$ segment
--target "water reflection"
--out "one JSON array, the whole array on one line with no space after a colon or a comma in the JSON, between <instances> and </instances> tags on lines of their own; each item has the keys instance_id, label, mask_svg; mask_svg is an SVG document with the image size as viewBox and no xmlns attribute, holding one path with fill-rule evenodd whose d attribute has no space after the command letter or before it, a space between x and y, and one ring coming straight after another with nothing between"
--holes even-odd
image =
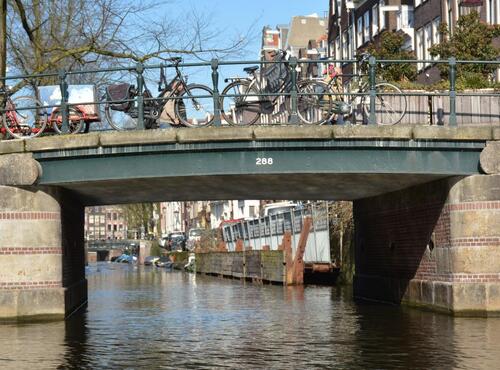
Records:
<instances>
[{"instance_id":1,"label":"water reflection","mask_svg":"<svg viewBox=\"0 0 500 370\"><path fill-rule=\"evenodd\" d=\"M321 367L350 368L494 368L500 358L500 319L481 319L457 318L393 306L352 303L350 292L330 287L297 287L261 286L227 280L148 268L131 267L127 265L103 264L89 270L89 304L87 312L72 317L65 322L42 324L0 326L0 368L14 369L33 368L87 369L106 368L286 368Z\"/></svg>"}]
</instances>

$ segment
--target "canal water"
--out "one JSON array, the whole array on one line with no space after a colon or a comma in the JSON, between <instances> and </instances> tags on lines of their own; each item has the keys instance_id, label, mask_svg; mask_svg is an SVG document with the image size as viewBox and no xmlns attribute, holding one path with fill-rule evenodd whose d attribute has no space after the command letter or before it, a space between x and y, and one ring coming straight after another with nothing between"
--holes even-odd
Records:
<instances>
[{"instance_id":1,"label":"canal water","mask_svg":"<svg viewBox=\"0 0 500 370\"><path fill-rule=\"evenodd\" d=\"M387 305L354 303L348 290L331 287L309 286L303 287L261 286L237 281L144 267L105 263L88 267L89 303L86 312L75 315L65 322L0 326L0 369L84 369L225 368L271 369L333 368L346 369L390 368L431 369L498 369L500 365L500 319L455 318L440 314Z\"/></svg>"}]
</instances>

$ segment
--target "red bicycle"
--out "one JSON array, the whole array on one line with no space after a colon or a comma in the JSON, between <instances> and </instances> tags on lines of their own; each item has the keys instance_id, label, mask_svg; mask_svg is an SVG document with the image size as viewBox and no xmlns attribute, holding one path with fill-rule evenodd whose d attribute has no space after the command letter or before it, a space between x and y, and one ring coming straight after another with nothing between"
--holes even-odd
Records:
<instances>
[{"instance_id":1,"label":"red bicycle","mask_svg":"<svg viewBox=\"0 0 500 370\"><path fill-rule=\"evenodd\" d=\"M100 122L100 118L98 114L89 111L85 105L73 105L68 107L68 115L67 113L68 120L69 134L75 134L83 132L86 133L89 131L90 123L95 122ZM63 133L62 130L63 117L61 107L56 107L52 112L49 118L49 128L59 134Z\"/></svg>"},{"instance_id":2,"label":"red bicycle","mask_svg":"<svg viewBox=\"0 0 500 370\"><path fill-rule=\"evenodd\" d=\"M21 96L10 98L14 94L5 88L0 87L0 92L3 96L2 108L2 117L3 125L0 130L3 135L8 138L17 138L21 139L37 137L43 133L47 124L47 111L37 99L31 96Z\"/></svg>"}]
</instances>

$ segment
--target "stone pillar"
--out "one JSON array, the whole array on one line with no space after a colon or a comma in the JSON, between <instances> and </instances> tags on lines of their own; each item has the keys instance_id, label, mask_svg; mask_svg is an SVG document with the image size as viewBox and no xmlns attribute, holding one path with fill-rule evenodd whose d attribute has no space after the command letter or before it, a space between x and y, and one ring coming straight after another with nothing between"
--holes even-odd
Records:
<instances>
[{"instance_id":1,"label":"stone pillar","mask_svg":"<svg viewBox=\"0 0 500 370\"><path fill-rule=\"evenodd\" d=\"M360 298L422 306L454 314L481 316L500 314L500 175L477 175L464 178L453 178L422 185L401 191L354 202L354 211L356 234L356 272L354 284L354 295Z\"/></svg>"},{"instance_id":2,"label":"stone pillar","mask_svg":"<svg viewBox=\"0 0 500 370\"><path fill-rule=\"evenodd\" d=\"M87 290L84 272L83 223L83 208L64 192L58 189L41 189L0 186L1 195L0 200L0 319L55 319L62 318L87 301Z\"/></svg>"}]
</instances>

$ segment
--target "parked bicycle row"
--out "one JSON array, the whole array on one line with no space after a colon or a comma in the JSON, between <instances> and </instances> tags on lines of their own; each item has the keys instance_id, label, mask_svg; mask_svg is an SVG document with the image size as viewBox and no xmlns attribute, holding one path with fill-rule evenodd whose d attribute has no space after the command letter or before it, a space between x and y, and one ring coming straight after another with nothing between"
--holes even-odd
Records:
<instances>
[{"instance_id":1,"label":"parked bicycle row","mask_svg":"<svg viewBox=\"0 0 500 370\"><path fill-rule=\"evenodd\" d=\"M9 90L0 90L3 97L3 126L0 130L5 138L32 138L43 134L80 133L89 132L91 123L98 123L102 130L107 123L114 130L131 130L142 126L146 129L159 128L163 122L175 126L198 127L210 126L219 118L222 125L283 124L289 123L316 124L326 124L341 120L366 121L372 111L377 114L377 124L394 124L400 122L406 111L406 98L398 87L381 81L375 85L376 98L370 102L368 75L356 74L349 76L350 88L346 89L342 76L332 67L325 71L324 78L301 78L296 72L296 66L289 63L285 51L279 51L272 63L243 68L248 77L230 77L225 79L226 86L214 97L214 90L206 85L187 82L187 78L180 69L182 58L172 58L168 60L176 75L167 82L165 65L159 67L158 95L154 96L141 72L136 73L136 84L124 83L108 85L101 99L96 99L95 88L91 85L69 85L69 95L79 96L76 100L68 99L65 106L61 104L61 89L59 85L38 87L36 96L13 96ZM367 63L367 55L359 63Z\"/></svg>"}]
</instances>

